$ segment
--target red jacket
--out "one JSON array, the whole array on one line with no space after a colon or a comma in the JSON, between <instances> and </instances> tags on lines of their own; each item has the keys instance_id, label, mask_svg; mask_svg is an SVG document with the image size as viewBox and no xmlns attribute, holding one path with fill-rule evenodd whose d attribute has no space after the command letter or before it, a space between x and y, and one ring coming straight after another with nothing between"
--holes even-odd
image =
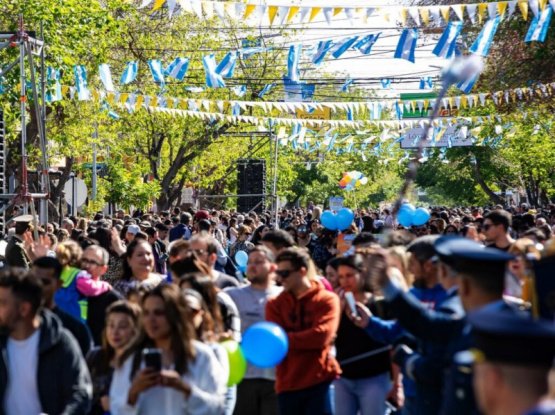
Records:
<instances>
[{"instance_id":1,"label":"red jacket","mask_svg":"<svg viewBox=\"0 0 555 415\"><path fill-rule=\"evenodd\" d=\"M328 381L334 380L341 372L339 365L334 357L330 355L330 349L338 329L340 318L340 304L338 296L334 293L327 291L322 284L317 281L311 281L312 288L297 298L290 292L282 292L278 297L268 300L265 311L266 319L279 325L287 332L289 343L289 348L286 358L276 367L276 393L300 390Z\"/></svg>"}]
</instances>

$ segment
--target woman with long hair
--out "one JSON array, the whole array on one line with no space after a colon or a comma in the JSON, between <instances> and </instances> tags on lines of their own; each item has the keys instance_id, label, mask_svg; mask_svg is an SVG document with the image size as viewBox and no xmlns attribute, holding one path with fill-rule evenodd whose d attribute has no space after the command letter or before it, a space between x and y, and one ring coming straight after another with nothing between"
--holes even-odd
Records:
<instances>
[{"instance_id":1,"label":"woman with long hair","mask_svg":"<svg viewBox=\"0 0 555 415\"><path fill-rule=\"evenodd\" d=\"M226 230L226 236L229 242L232 244L237 240L238 233L237 228L237 218L235 217L231 217L229 221L229 225L227 229Z\"/></svg>"},{"instance_id":2,"label":"woman with long hair","mask_svg":"<svg viewBox=\"0 0 555 415\"><path fill-rule=\"evenodd\" d=\"M105 227L98 227L94 233L93 239L98 240L99 245L108 251L109 255L108 268L105 274L101 275L101 279L108 282L113 285L117 279L122 274L123 262L121 257L125 254L126 250L125 246L121 240L116 228L109 229Z\"/></svg>"},{"instance_id":3,"label":"woman with long hair","mask_svg":"<svg viewBox=\"0 0 555 415\"><path fill-rule=\"evenodd\" d=\"M141 309L138 305L125 301L117 301L107 308L105 317L106 325L103 333L102 346L92 350L87 357L87 362L93 385L93 402L91 415L103 415L110 411L109 398L109 393L113 372L117 361L121 356L128 345L140 331L140 323Z\"/></svg>"},{"instance_id":4,"label":"woman with long hair","mask_svg":"<svg viewBox=\"0 0 555 415\"><path fill-rule=\"evenodd\" d=\"M175 284L160 284L143 295L141 304L143 312L143 329L137 338L118 360L110 391L110 404L112 413L169 414L187 413L192 415L209 414L219 415L223 412L226 387L225 374L210 347L196 340L190 312L181 290ZM161 362L160 367L156 368L145 364L152 361L156 366Z\"/></svg>"},{"instance_id":5,"label":"woman with long hair","mask_svg":"<svg viewBox=\"0 0 555 415\"><path fill-rule=\"evenodd\" d=\"M367 271L365 267L362 255L356 254L342 258L338 265L339 281L344 292L342 300L342 314L335 344L337 352L337 358L342 370L342 376L334 382L335 388L335 402L337 413L347 415L372 415L385 414L386 408L385 404L386 396L390 389L389 373L391 369L389 346L376 342L362 329L356 326L346 313L352 313L345 297L351 293L355 301L366 305L375 316L380 314L374 295L370 291L369 285L365 275ZM363 355L373 351L374 355L363 357Z\"/></svg>"},{"instance_id":6,"label":"woman with long hair","mask_svg":"<svg viewBox=\"0 0 555 415\"><path fill-rule=\"evenodd\" d=\"M154 256L151 245L144 239L135 238L128 246L123 258L122 274L120 279L114 283L114 288L127 298L129 292L131 288L141 286L156 286L166 278L162 275L155 273Z\"/></svg>"},{"instance_id":7,"label":"woman with long hair","mask_svg":"<svg viewBox=\"0 0 555 415\"><path fill-rule=\"evenodd\" d=\"M229 249L229 254L231 258L235 259L235 255L240 251L243 251L248 254L248 253L255 245L248 241L249 238L252 234L252 230L249 226L241 225L238 229L238 234L237 238L234 243L232 243Z\"/></svg>"},{"instance_id":8,"label":"woman with long hair","mask_svg":"<svg viewBox=\"0 0 555 415\"><path fill-rule=\"evenodd\" d=\"M261 239L264 235L273 230L273 227L270 225L263 224L258 227L255 230L251 239L252 244L254 245L258 245L262 244Z\"/></svg>"}]
</instances>

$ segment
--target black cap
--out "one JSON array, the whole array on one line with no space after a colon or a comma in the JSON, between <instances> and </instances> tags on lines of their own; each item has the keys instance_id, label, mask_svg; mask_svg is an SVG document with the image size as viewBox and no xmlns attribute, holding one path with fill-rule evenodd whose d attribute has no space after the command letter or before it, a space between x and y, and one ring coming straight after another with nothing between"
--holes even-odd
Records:
<instances>
[{"instance_id":1,"label":"black cap","mask_svg":"<svg viewBox=\"0 0 555 415\"><path fill-rule=\"evenodd\" d=\"M461 236L445 236L437 239L434 245L434 247L441 261L447 264L458 272L483 277L504 275L507 261L515 259L515 256L494 248L484 247L482 244Z\"/></svg>"},{"instance_id":2,"label":"black cap","mask_svg":"<svg viewBox=\"0 0 555 415\"><path fill-rule=\"evenodd\" d=\"M555 355L555 326L549 320L534 320L530 315L509 310L498 310L484 309L468 315L468 320L472 327L472 334L474 341L474 355L480 359L485 359L486 361L524 366L544 367L548 369L552 366Z\"/></svg>"}]
</instances>

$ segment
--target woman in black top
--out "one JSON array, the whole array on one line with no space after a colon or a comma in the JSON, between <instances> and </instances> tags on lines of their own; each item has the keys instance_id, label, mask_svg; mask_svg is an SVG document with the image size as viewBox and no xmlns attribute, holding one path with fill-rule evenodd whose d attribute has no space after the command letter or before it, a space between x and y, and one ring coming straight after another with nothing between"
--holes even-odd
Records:
<instances>
[{"instance_id":1,"label":"woman in black top","mask_svg":"<svg viewBox=\"0 0 555 415\"><path fill-rule=\"evenodd\" d=\"M337 359L343 372L340 378L335 381L335 403L337 413L347 415L383 415L386 410L386 396L390 389L390 378L389 374L391 366L389 346L376 342L350 320L347 314L351 312L348 304L343 293L342 304L342 312L336 341ZM374 314L380 314L378 305L363 276L365 272L362 255L356 255L340 258L338 266L339 282L344 293L351 292L354 296L355 301L365 304Z\"/></svg>"},{"instance_id":2,"label":"woman in black top","mask_svg":"<svg viewBox=\"0 0 555 415\"><path fill-rule=\"evenodd\" d=\"M126 301L117 301L109 306L106 312L106 327L103 334L103 346L91 350L87 357L87 362L91 376L93 385L93 404L90 415L104 415L110 413L109 396L109 392L115 363L127 346L139 331L139 323L141 314L141 310L139 306L133 303Z\"/></svg>"}]
</instances>

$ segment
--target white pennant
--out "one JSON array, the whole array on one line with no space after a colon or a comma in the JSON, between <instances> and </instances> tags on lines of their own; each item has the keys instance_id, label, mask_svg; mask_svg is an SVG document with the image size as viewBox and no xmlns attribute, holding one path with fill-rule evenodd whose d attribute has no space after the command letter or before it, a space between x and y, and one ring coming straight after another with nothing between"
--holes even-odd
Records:
<instances>
[{"instance_id":1,"label":"white pennant","mask_svg":"<svg viewBox=\"0 0 555 415\"><path fill-rule=\"evenodd\" d=\"M216 14L223 23L225 23L225 14L224 3L219 2L215 2L213 5L213 9Z\"/></svg>"},{"instance_id":2,"label":"white pennant","mask_svg":"<svg viewBox=\"0 0 555 415\"><path fill-rule=\"evenodd\" d=\"M430 14L431 14L433 18L437 23L441 23L440 15L440 11L439 7L435 7L435 6L433 7L429 7Z\"/></svg>"},{"instance_id":3,"label":"white pennant","mask_svg":"<svg viewBox=\"0 0 555 415\"><path fill-rule=\"evenodd\" d=\"M193 10L193 11L197 16L200 19L204 18L203 17L202 10L202 6L199 0L191 0L191 6Z\"/></svg>"},{"instance_id":4,"label":"white pennant","mask_svg":"<svg viewBox=\"0 0 555 415\"><path fill-rule=\"evenodd\" d=\"M459 20L463 21L464 20L463 15L462 5L452 5L451 7L454 12L459 19Z\"/></svg>"},{"instance_id":5,"label":"white pennant","mask_svg":"<svg viewBox=\"0 0 555 415\"><path fill-rule=\"evenodd\" d=\"M235 6L235 14L237 19L242 19L245 13L246 9L246 4L240 3L236 3Z\"/></svg>"},{"instance_id":6,"label":"white pennant","mask_svg":"<svg viewBox=\"0 0 555 415\"><path fill-rule=\"evenodd\" d=\"M415 21L416 25L416 26L420 26L420 17L418 9L415 7L410 7L412 8L408 8L408 12L411 18Z\"/></svg>"},{"instance_id":7,"label":"white pennant","mask_svg":"<svg viewBox=\"0 0 555 415\"><path fill-rule=\"evenodd\" d=\"M454 102L457 107L457 109L459 109L460 111L461 98L462 97L458 96L454 98Z\"/></svg>"},{"instance_id":8,"label":"white pennant","mask_svg":"<svg viewBox=\"0 0 555 415\"><path fill-rule=\"evenodd\" d=\"M345 8L344 10L348 20L351 25L355 24L354 23L355 13L355 9L353 8Z\"/></svg>"},{"instance_id":9,"label":"white pennant","mask_svg":"<svg viewBox=\"0 0 555 415\"><path fill-rule=\"evenodd\" d=\"M279 22L279 26L283 26L287 17L289 13L290 7L286 6L281 6L278 8Z\"/></svg>"},{"instance_id":10,"label":"white pennant","mask_svg":"<svg viewBox=\"0 0 555 415\"><path fill-rule=\"evenodd\" d=\"M331 21L334 11L334 9L330 7L325 7L327 8L323 8L323 12L328 25L331 25Z\"/></svg>"},{"instance_id":11,"label":"white pennant","mask_svg":"<svg viewBox=\"0 0 555 415\"><path fill-rule=\"evenodd\" d=\"M261 22L266 13L267 9L268 6L264 5L257 5L256 9L257 15L257 19L259 23Z\"/></svg>"},{"instance_id":12,"label":"white pennant","mask_svg":"<svg viewBox=\"0 0 555 415\"><path fill-rule=\"evenodd\" d=\"M476 13L477 5L475 4L468 4L466 7L469 18L472 23L475 24L476 20ZM516 0L515 3L516 5Z\"/></svg>"},{"instance_id":13,"label":"white pennant","mask_svg":"<svg viewBox=\"0 0 555 415\"><path fill-rule=\"evenodd\" d=\"M470 109L471 108L472 108L474 104L474 96L470 95L468 96L467 97L467 101Z\"/></svg>"},{"instance_id":14,"label":"white pennant","mask_svg":"<svg viewBox=\"0 0 555 415\"><path fill-rule=\"evenodd\" d=\"M488 13L488 19L492 19L496 17L498 11L497 8L497 3L488 3L487 7Z\"/></svg>"},{"instance_id":15,"label":"white pennant","mask_svg":"<svg viewBox=\"0 0 555 415\"><path fill-rule=\"evenodd\" d=\"M485 104L486 98L486 93L480 93L479 95L479 99L482 106L486 105Z\"/></svg>"},{"instance_id":16,"label":"white pennant","mask_svg":"<svg viewBox=\"0 0 555 415\"><path fill-rule=\"evenodd\" d=\"M529 0L529 2L530 8L536 18L538 17L539 11L539 5L538 0Z\"/></svg>"},{"instance_id":17,"label":"white pennant","mask_svg":"<svg viewBox=\"0 0 555 415\"><path fill-rule=\"evenodd\" d=\"M202 7L202 11L203 10L207 20L211 20L213 18L214 14L213 3L211 2L203 2L201 3Z\"/></svg>"},{"instance_id":18,"label":"white pennant","mask_svg":"<svg viewBox=\"0 0 555 415\"><path fill-rule=\"evenodd\" d=\"M508 3L508 17L510 18L513 14L515 10L517 4L517 0L513 0Z\"/></svg>"},{"instance_id":19,"label":"white pennant","mask_svg":"<svg viewBox=\"0 0 555 415\"><path fill-rule=\"evenodd\" d=\"M153 0L143 0L142 4L139 7L139 9L141 9L149 5L152 1Z\"/></svg>"}]
</instances>

